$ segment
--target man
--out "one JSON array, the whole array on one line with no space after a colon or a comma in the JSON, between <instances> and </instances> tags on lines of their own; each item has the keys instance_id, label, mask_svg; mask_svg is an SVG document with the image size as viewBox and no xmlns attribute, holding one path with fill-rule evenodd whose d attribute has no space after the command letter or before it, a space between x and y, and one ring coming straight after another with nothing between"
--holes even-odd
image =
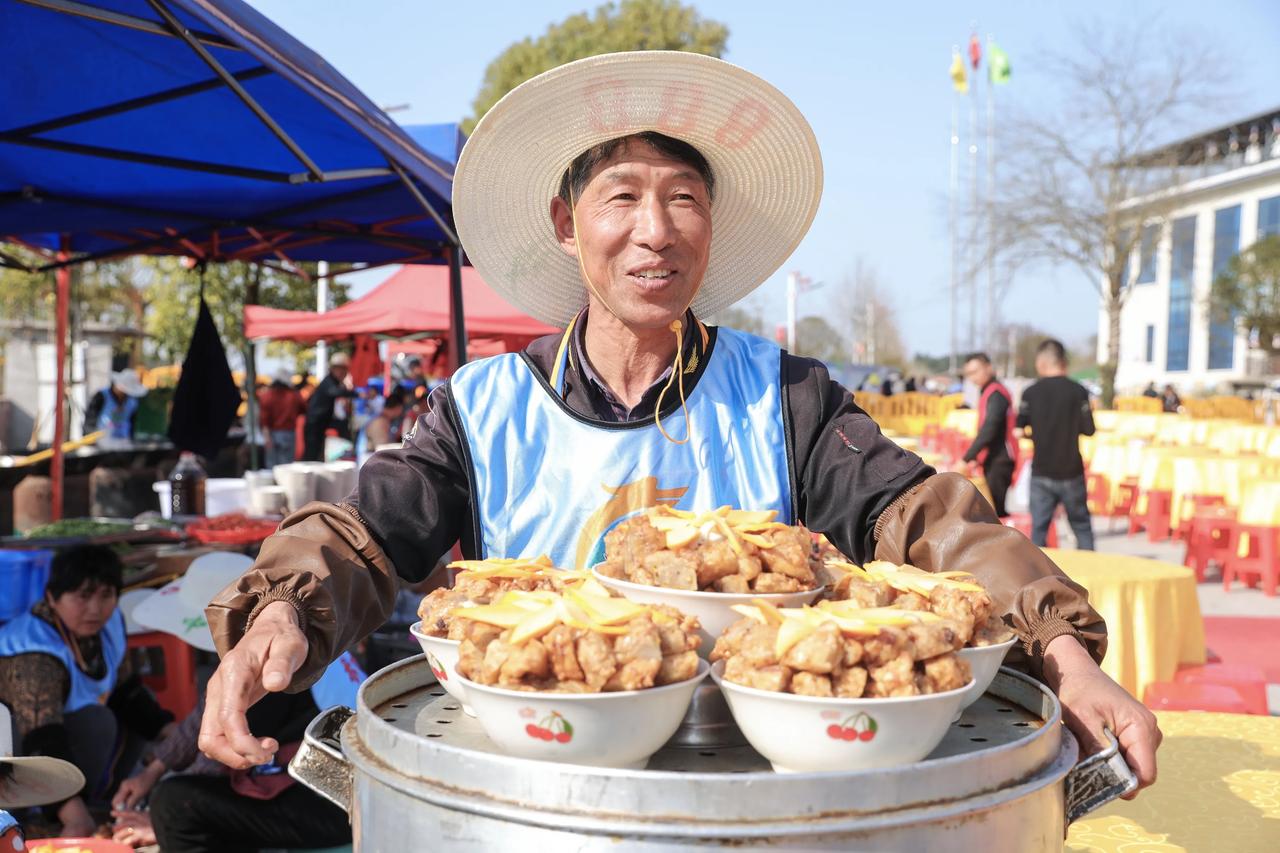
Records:
<instances>
[{"instance_id":1,"label":"man","mask_svg":"<svg viewBox=\"0 0 1280 853\"><path fill-rule=\"evenodd\" d=\"M405 408L405 399L403 391L397 388L388 395L383 402L377 415L371 418L360 430L355 445L356 458L359 465L363 466L380 445L388 444L399 440L399 434Z\"/></svg>"},{"instance_id":2,"label":"man","mask_svg":"<svg viewBox=\"0 0 1280 853\"><path fill-rule=\"evenodd\" d=\"M1172 384L1166 384L1163 391L1162 398L1162 410L1166 413L1178 413L1182 405L1182 401L1175 388Z\"/></svg>"},{"instance_id":3,"label":"man","mask_svg":"<svg viewBox=\"0 0 1280 853\"><path fill-rule=\"evenodd\" d=\"M762 80L721 60L683 52L635 52L598 56L554 69L515 88L476 126L455 172L454 217L469 257L484 280L517 308L567 331L534 342L526 351L467 364L433 394L431 412L417 423L402 449L376 454L363 469L351 504L312 504L291 516L264 545L254 567L216 597L206 613L224 657L211 682L200 748L235 767L258 764L278 746L249 732L243 710L266 691L303 690L331 658L383 623L394 602L399 579L421 580L456 541L473 556L547 555L559 566L597 563L611 525L665 496L681 507L729 505L777 510L782 520L804 522L857 561L878 558L979 575L1022 640L1021 664L1059 692L1070 725L1090 750L1110 726L1144 783L1155 778L1155 718L1098 669L1106 630L1084 593L1023 537L1001 525L966 479L933 471L886 439L818 361L788 355L769 342L696 319L746 296L784 262L809 227L820 199L821 161L812 130L790 101Z\"/></svg>"},{"instance_id":4,"label":"man","mask_svg":"<svg viewBox=\"0 0 1280 853\"><path fill-rule=\"evenodd\" d=\"M296 432L297 418L305 413L306 406L299 391L293 387L291 372L283 368L276 372L270 385L259 394L260 419L266 450L266 467L294 462L296 454Z\"/></svg>"},{"instance_id":5,"label":"man","mask_svg":"<svg viewBox=\"0 0 1280 853\"><path fill-rule=\"evenodd\" d=\"M425 394L428 382L421 359L415 356L409 359L407 363L407 371L400 385L411 395L417 394L417 389L422 388Z\"/></svg>"},{"instance_id":6,"label":"man","mask_svg":"<svg viewBox=\"0 0 1280 853\"><path fill-rule=\"evenodd\" d=\"M149 391L140 381L137 371L131 368L111 373L109 386L97 392L91 399L86 409L84 428L86 434L97 431L105 431L108 438L129 440L134 437L137 414L141 400Z\"/></svg>"},{"instance_id":7,"label":"man","mask_svg":"<svg viewBox=\"0 0 1280 853\"><path fill-rule=\"evenodd\" d=\"M1036 352L1035 365L1039 379L1024 391L1021 397L1016 426L1025 429L1030 427L1035 450L1031 463L1030 502L1032 521L1032 541L1041 548L1046 544L1048 530L1058 503L1063 504L1080 550L1095 550L1083 464L1079 449L1078 435L1094 435L1095 430L1088 392L1083 386L1067 377L1067 359L1065 349L1059 340L1047 339L1041 343Z\"/></svg>"},{"instance_id":8,"label":"man","mask_svg":"<svg viewBox=\"0 0 1280 853\"><path fill-rule=\"evenodd\" d=\"M1155 381L1150 381L1142 393L1142 396L1148 398L1160 398L1161 394L1156 388Z\"/></svg>"},{"instance_id":9,"label":"man","mask_svg":"<svg viewBox=\"0 0 1280 853\"><path fill-rule=\"evenodd\" d=\"M963 377L980 389L979 416L981 420L977 435L961 460L969 465L976 462L981 466L997 516L1003 518L1007 516L1006 500L1018 459L1018 443L1014 433L1015 419L1012 396L1006 387L998 381L989 358L985 353L978 352L967 356L963 365Z\"/></svg>"},{"instance_id":10,"label":"man","mask_svg":"<svg viewBox=\"0 0 1280 853\"><path fill-rule=\"evenodd\" d=\"M329 428L341 425L344 429L346 420L345 401L354 397L355 393L349 382L349 357L344 353L339 352L332 355L329 360L329 372L315 389L308 400L304 428L304 449L303 460L308 461L323 461L324 446L326 432ZM339 417L334 416L340 403L344 407Z\"/></svg>"}]
</instances>

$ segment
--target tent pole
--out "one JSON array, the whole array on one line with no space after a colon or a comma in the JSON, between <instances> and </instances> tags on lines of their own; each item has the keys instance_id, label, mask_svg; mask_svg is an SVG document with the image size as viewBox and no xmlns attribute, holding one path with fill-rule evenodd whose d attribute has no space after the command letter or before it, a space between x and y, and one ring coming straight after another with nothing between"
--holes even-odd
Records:
<instances>
[{"instance_id":1,"label":"tent pole","mask_svg":"<svg viewBox=\"0 0 1280 853\"><path fill-rule=\"evenodd\" d=\"M450 324L451 328L450 343L450 360L455 371L467 362L467 335L465 324L461 271L461 249L456 243L447 249L450 275Z\"/></svg>"},{"instance_id":2,"label":"tent pole","mask_svg":"<svg viewBox=\"0 0 1280 853\"><path fill-rule=\"evenodd\" d=\"M56 291L55 351L56 367L56 377L54 429L50 474L51 478L51 519L55 521L62 519L64 499L64 461L63 444L66 426L65 419L65 398L66 392L65 371L70 293L70 268L64 266L55 271ZM64 234L61 239L60 258L65 259L69 253L70 243L69 237Z\"/></svg>"}]
</instances>

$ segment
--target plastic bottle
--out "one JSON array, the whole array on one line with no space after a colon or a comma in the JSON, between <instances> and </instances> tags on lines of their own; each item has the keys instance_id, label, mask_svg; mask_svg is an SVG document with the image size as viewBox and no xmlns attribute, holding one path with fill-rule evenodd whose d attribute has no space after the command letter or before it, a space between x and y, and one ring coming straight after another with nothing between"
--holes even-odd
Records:
<instances>
[{"instance_id":1,"label":"plastic bottle","mask_svg":"<svg viewBox=\"0 0 1280 853\"><path fill-rule=\"evenodd\" d=\"M207 475L194 453L185 451L180 454L179 461L170 475L172 516L205 516L205 487Z\"/></svg>"}]
</instances>

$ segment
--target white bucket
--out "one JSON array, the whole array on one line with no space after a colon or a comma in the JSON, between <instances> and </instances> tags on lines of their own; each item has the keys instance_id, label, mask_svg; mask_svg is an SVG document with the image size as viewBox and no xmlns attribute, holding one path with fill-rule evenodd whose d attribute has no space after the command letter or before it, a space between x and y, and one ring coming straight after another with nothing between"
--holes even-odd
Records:
<instances>
[{"instance_id":1,"label":"white bucket","mask_svg":"<svg viewBox=\"0 0 1280 853\"><path fill-rule=\"evenodd\" d=\"M238 478L212 478L205 481L205 514L210 517L227 513L247 510L249 496L245 480ZM171 484L168 480L153 482L153 491L157 492L162 517L166 519L172 518Z\"/></svg>"}]
</instances>

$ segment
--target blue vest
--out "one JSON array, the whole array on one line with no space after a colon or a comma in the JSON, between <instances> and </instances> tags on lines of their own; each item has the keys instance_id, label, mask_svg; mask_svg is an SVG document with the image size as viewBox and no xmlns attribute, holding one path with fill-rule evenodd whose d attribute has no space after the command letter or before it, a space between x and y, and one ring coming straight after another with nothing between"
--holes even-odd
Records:
<instances>
[{"instance_id":1,"label":"blue vest","mask_svg":"<svg viewBox=\"0 0 1280 853\"><path fill-rule=\"evenodd\" d=\"M311 686L310 690L317 707L322 711L337 705L355 709L358 689L366 677L364 672L350 652L345 652L337 659L330 663L318 681Z\"/></svg>"},{"instance_id":2,"label":"blue vest","mask_svg":"<svg viewBox=\"0 0 1280 853\"><path fill-rule=\"evenodd\" d=\"M86 707L104 702L116 685L117 675L126 651L126 634L123 616L117 607L100 632L106 671L101 679L92 679L79 668L72 651L66 644L55 628L31 612L27 612L0 627L0 658L35 652L50 654L62 662L69 673L70 688L63 712L69 714Z\"/></svg>"},{"instance_id":3,"label":"blue vest","mask_svg":"<svg viewBox=\"0 0 1280 853\"><path fill-rule=\"evenodd\" d=\"M126 396L124 403L118 402L109 387L102 392L104 397L104 405L99 414L96 429L107 431L108 437L126 439L131 438L131 425L133 416L139 405L139 400L135 398Z\"/></svg>"},{"instance_id":4,"label":"blue vest","mask_svg":"<svg viewBox=\"0 0 1280 853\"><path fill-rule=\"evenodd\" d=\"M586 568L604 559L603 536L619 522L659 503L687 510L706 510L725 505L754 510L778 510L780 521L792 522L793 513L780 378L781 349L767 341L722 327L718 329L703 372L687 399L691 439L679 445L666 440L653 422L599 423L570 410L555 390L519 354L505 354L464 365L451 379L450 388L470 458L473 501L482 557L531 557L546 553L558 567ZM684 420L678 410L664 416L663 426L673 438L684 438Z\"/></svg>"}]
</instances>

